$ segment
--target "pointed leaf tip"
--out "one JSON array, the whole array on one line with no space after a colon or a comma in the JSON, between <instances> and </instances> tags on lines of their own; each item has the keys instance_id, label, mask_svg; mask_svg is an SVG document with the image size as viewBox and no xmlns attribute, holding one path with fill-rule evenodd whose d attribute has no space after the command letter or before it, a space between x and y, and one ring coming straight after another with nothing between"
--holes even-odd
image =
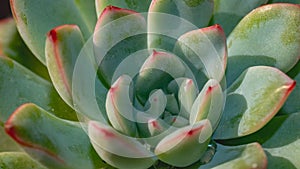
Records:
<instances>
[{"instance_id":1,"label":"pointed leaf tip","mask_svg":"<svg viewBox=\"0 0 300 169\"><path fill-rule=\"evenodd\" d=\"M41 1L27 0L26 2L21 0L10 0L13 15L16 21L17 26L20 34L23 39L28 47L32 52L42 63L46 64L45 53L45 34L54 27L60 25L72 23L78 25L81 29L83 33L84 39L89 39L91 35L95 25L96 17L96 12L90 9L96 8L94 1L76 1L62 0L56 3L52 3L51 1ZM47 22L45 22L45 18L47 18Z\"/></svg>"},{"instance_id":2,"label":"pointed leaf tip","mask_svg":"<svg viewBox=\"0 0 300 169\"><path fill-rule=\"evenodd\" d=\"M215 79L221 81L225 73L227 62L227 51L226 38L222 28L218 25L208 27L195 30L193 30L186 33L179 37L178 41L177 41L174 49L176 53L179 53L180 57L187 61L190 66L196 69L195 71L203 72L208 78Z\"/></svg>"},{"instance_id":3,"label":"pointed leaf tip","mask_svg":"<svg viewBox=\"0 0 300 169\"><path fill-rule=\"evenodd\" d=\"M159 159L171 165L178 167L185 167L194 163L199 160L206 150L212 133L212 128L209 120L202 120L192 125L181 128L163 138L159 143L155 149L155 153Z\"/></svg>"},{"instance_id":4,"label":"pointed leaf tip","mask_svg":"<svg viewBox=\"0 0 300 169\"><path fill-rule=\"evenodd\" d=\"M136 125L134 119L134 108L132 104L132 96L130 96L130 84L132 80L129 76L125 75L122 75L112 86L110 90L108 91L106 99L106 109L109 121L116 130L131 136L135 136L137 131Z\"/></svg>"},{"instance_id":5,"label":"pointed leaf tip","mask_svg":"<svg viewBox=\"0 0 300 169\"><path fill-rule=\"evenodd\" d=\"M226 139L239 137L248 135L257 131L267 124L276 114L282 106L294 88L295 88L296 82L278 69L273 67L261 66L255 66L247 69L232 85L228 90L228 92L224 112L219 125L214 135L215 139Z\"/></svg>"},{"instance_id":6,"label":"pointed leaf tip","mask_svg":"<svg viewBox=\"0 0 300 169\"><path fill-rule=\"evenodd\" d=\"M213 131L216 128L220 120L222 113L224 105L224 95L221 87L217 80L213 79L210 79L205 85L202 90L197 97L194 102L191 109L191 114L189 118L190 123L193 124L196 122L207 118L211 123L213 127Z\"/></svg>"},{"instance_id":7,"label":"pointed leaf tip","mask_svg":"<svg viewBox=\"0 0 300 169\"><path fill-rule=\"evenodd\" d=\"M108 125L105 125L95 121L90 121L88 129L89 136L92 144L99 156L105 161L111 165L118 168L132 168L137 169L150 167L155 161L154 158L154 154L147 150L145 146L138 141L137 139L123 135L119 133Z\"/></svg>"},{"instance_id":8,"label":"pointed leaf tip","mask_svg":"<svg viewBox=\"0 0 300 169\"><path fill-rule=\"evenodd\" d=\"M47 66L50 76L55 88L64 100L69 106L73 107L72 90L72 77L76 60L84 44L84 40L81 31L77 25L62 25L55 28L48 32L46 40L46 45L45 49L46 61Z\"/></svg>"},{"instance_id":9,"label":"pointed leaf tip","mask_svg":"<svg viewBox=\"0 0 300 169\"><path fill-rule=\"evenodd\" d=\"M80 169L83 168L97 168L106 167L107 165L103 163L101 159L97 155L95 151L91 148L92 146L86 134L82 129L80 123L60 119L48 113L39 107L31 103L29 103L21 106L16 110L5 124L5 130L18 144L22 146L29 155L40 162L44 165L50 168Z\"/></svg>"}]
</instances>

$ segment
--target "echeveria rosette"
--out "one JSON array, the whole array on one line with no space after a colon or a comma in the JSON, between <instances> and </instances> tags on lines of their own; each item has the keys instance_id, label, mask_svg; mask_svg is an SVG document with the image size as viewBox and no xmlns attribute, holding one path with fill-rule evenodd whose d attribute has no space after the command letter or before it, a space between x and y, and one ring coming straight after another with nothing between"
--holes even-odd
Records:
<instances>
[{"instance_id":1,"label":"echeveria rosette","mask_svg":"<svg viewBox=\"0 0 300 169\"><path fill-rule=\"evenodd\" d=\"M103 160L114 167L123 168L146 168L152 166L159 167L167 165L157 161L162 161L171 166L209 168L265 168L275 166L279 160L283 168L300 166L296 158L299 154L299 140L295 134L289 131L299 131L298 119L299 105L291 100L285 101L291 92L291 99L299 97L299 87L292 78L299 82L299 50L300 38L299 27L300 5L282 4L265 5L249 12L267 1L258 0L234 8L236 12L229 12L236 0L225 4L220 1L205 0L201 1L187 0L119 1L115 0L77 1L43 2L11 0L12 11L20 34L32 52L47 66L52 81L42 79L22 66L22 64L32 70L32 66L17 60L19 63L7 58L0 58L1 68L1 94L7 97L13 91L13 97L0 104L1 124L5 123L5 130L31 157L38 160L43 166L33 161L23 153L0 154L0 163L17 167L21 164L12 162L19 159L39 168L94 168L109 167ZM0 49L10 55L11 44L15 44L16 39L9 39ZM230 20L221 20L223 12L233 16ZM77 123L71 108L75 109L82 123ZM25 104L16 109L21 103L32 102L36 104ZM40 10L38 5L45 6L45 10ZM280 109L282 116L275 115ZM99 18L96 24L96 12ZM44 17L50 17L46 23ZM93 34L93 39L87 40ZM11 85L18 90L12 90ZM15 108L14 113L8 118ZM300 3L296 0L291 2Z\"/></svg>"}]
</instances>

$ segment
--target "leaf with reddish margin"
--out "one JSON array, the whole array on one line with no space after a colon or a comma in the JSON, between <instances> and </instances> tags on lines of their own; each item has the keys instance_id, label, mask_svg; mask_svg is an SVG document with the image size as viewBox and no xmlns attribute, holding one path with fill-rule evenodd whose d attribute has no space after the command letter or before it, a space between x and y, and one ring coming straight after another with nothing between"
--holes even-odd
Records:
<instances>
[{"instance_id":1,"label":"leaf with reddish margin","mask_svg":"<svg viewBox=\"0 0 300 169\"><path fill-rule=\"evenodd\" d=\"M108 6L115 6L121 8L130 9L139 12L147 12L150 4L152 0L116 0L95 0L96 6L96 10L99 17L100 15L104 9Z\"/></svg>"},{"instance_id":2,"label":"leaf with reddish margin","mask_svg":"<svg viewBox=\"0 0 300 169\"><path fill-rule=\"evenodd\" d=\"M140 14L134 11L120 8L112 6L107 6L104 10L100 16L97 23L95 28L93 41L94 45L94 51L98 66L99 64L98 74L100 78L104 85L109 89L113 82L113 77L115 72L120 64L130 55L140 50L146 49L146 31L147 31L145 18Z\"/></svg>"},{"instance_id":3,"label":"leaf with reddish margin","mask_svg":"<svg viewBox=\"0 0 300 169\"><path fill-rule=\"evenodd\" d=\"M46 55L46 62L49 73L53 84L56 89L60 95L69 106L73 107L72 90L72 79L74 67L78 56L84 44L84 40L80 30L78 26L74 25L64 25L55 28L50 31L47 36L45 53Z\"/></svg>"},{"instance_id":4,"label":"leaf with reddish margin","mask_svg":"<svg viewBox=\"0 0 300 169\"><path fill-rule=\"evenodd\" d=\"M19 64L15 62L9 58L0 57L0 91L2 99L0 99L0 120L3 124L13 111L22 104L30 102L34 103L40 106L51 113L61 118L73 120L77 120L77 117L75 113L60 97L57 93L52 84L33 73Z\"/></svg>"},{"instance_id":5,"label":"leaf with reddish margin","mask_svg":"<svg viewBox=\"0 0 300 169\"><path fill-rule=\"evenodd\" d=\"M212 129L209 120L203 120L191 125L187 126L179 129L168 135L160 141L155 149L155 153L161 161L162 161L173 166L180 167L185 167L190 165L194 163L200 159L205 152L207 148L212 133Z\"/></svg>"},{"instance_id":6,"label":"leaf with reddish margin","mask_svg":"<svg viewBox=\"0 0 300 169\"><path fill-rule=\"evenodd\" d=\"M106 110L108 118L112 126L118 131L130 136L136 136L137 134L137 129L135 121L134 122L135 117L135 113L134 108L132 102L132 96L130 96L129 91L130 93L130 88L131 78L126 75L122 75L124 76L119 77L117 81L114 83L110 89L107 94L106 101Z\"/></svg>"},{"instance_id":7,"label":"leaf with reddish margin","mask_svg":"<svg viewBox=\"0 0 300 169\"><path fill-rule=\"evenodd\" d=\"M0 155L0 166L1 168L10 169L28 168L33 169L45 169L47 168L43 166L34 160L29 157L26 153L20 152L1 152Z\"/></svg>"},{"instance_id":8,"label":"leaf with reddish margin","mask_svg":"<svg viewBox=\"0 0 300 169\"><path fill-rule=\"evenodd\" d=\"M149 151L145 146L136 139L131 137L126 136L119 133L114 129L110 126L93 121L90 121L88 131L91 142L97 152L102 159L111 165L118 168L132 168L136 169L141 168L147 168L154 164L155 160L154 158L154 154Z\"/></svg>"},{"instance_id":9,"label":"leaf with reddish margin","mask_svg":"<svg viewBox=\"0 0 300 169\"><path fill-rule=\"evenodd\" d=\"M16 21L17 27L19 31L21 36L24 40L26 44L33 53L41 62L45 64L45 45L46 33L50 30L57 26L67 24L75 24L79 26L82 31L85 40L89 39L92 34L96 22L95 1L93 0L61 0L54 3L52 0L45 0L41 1L29 0L24 1L22 0L10 0L10 4L12 11L12 13Z\"/></svg>"},{"instance_id":10,"label":"leaf with reddish margin","mask_svg":"<svg viewBox=\"0 0 300 169\"><path fill-rule=\"evenodd\" d=\"M11 18L7 18L7 19L0 20L0 55L6 56L16 61L29 69L38 75L42 77L47 80L50 80L47 69L31 52L27 47L22 39L19 34L16 27L15 21Z\"/></svg>"},{"instance_id":11,"label":"leaf with reddish margin","mask_svg":"<svg viewBox=\"0 0 300 169\"><path fill-rule=\"evenodd\" d=\"M195 72L204 71L204 72L208 78L217 80L220 82L224 76L227 62L227 55L226 38L222 28L218 25L214 25L209 27L191 31L181 36L176 44L174 51L179 54L179 55L190 67L194 67L196 70L192 71Z\"/></svg>"},{"instance_id":12,"label":"leaf with reddish margin","mask_svg":"<svg viewBox=\"0 0 300 169\"><path fill-rule=\"evenodd\" d=\"M190 114L189 119L190 124L193 124L199 121L204 119L208 119L210 122L212 126L213 130L215 130L220 120L225 102L225 101L222 89L219 84L217 80L211 79L206 84L195 100L192 106Z\"/></svg>"},{"instance_id":13,"label":"leaf with reddish margin","mask_svg":"<svg viewBox=\"0 0 300 169\"><path fill-rule=\"evenodd\" d=\"M228 36L235 27L243 17L249 13L252 10L266 3L267 3L268 0L254 0L250 1L230 0L225 1L221 0L215 0L214 3L214 12L213 17L211 21L211 24L220 24L223 28L226 35Z\"/></svg>"},{"instance_id":14,"label":"leaf with reddish margin","mask_svg":"<svg viewBox=\"0 0 300 169\"><path fill-rule=\"evenodd\" d=\"M14 112L5 124L5 131L20 145L21 145L28 154L49 168L80 169L85 168L94 169L107 166L97 155L92 146L86 133L84 132L79 123L60 119L48 113L36 105L28 103L21 106Z\"/></svg>"},{"instance_id":15,"label":"leaf with reddish margin","mask_svg":"<svg viewBox=\"0 0 300 169\"><path fill-rule=\"evenodd\" d=\"M249 67L259 65L263 65L276 67L285 72L287 72L295 66L299 59L300 53L300 28L300 5L289 4L285 4L272 4L263 6L256 9L243 18L230 35L227 40L228 52L228 68L226 73L227 83L230 85L243 71Z\"/></svg>"},{"instance_id":16,"label":"leaf with reddish margin","mask_svg":"<svg viewBox=\"0 0 300 169\"><path fill-rule=\"evenodd\" d=\"M214 139L229 139L248 135L257 131L267 124L276 114L284 103L295 86L295 81L291 79L286 75L276 68L264 66L256 66L248 69L238 78L228 90L227 100L221 121L214 135Z\"/></svg>"}]
</instances>

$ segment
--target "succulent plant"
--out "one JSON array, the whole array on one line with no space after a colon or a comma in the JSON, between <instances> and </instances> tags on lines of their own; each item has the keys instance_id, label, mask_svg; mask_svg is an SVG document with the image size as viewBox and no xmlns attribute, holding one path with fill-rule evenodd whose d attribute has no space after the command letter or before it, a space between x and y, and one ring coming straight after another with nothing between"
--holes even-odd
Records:
<instances>
[{"instance_id":1,"label":"succulent plant","mask_svg":"<svg viewBox=\"0 0 300 169\"><path fill-rule=\"evenodd\" d=\"M58 1L10 0L13 18L0 21L0 122L1 126L0 139L0 168L48 168L77 169L88 168L172 168L179 167L204 169L209 168L237 168L241 169L254 168L300 168L300 163L297 158L300 154L300 101L300 69L299 65L300 47L300 0L281 1L277 0L254 0L245 2L236 0L102 0L62 0Z\"/></svg>"}]
</instances>

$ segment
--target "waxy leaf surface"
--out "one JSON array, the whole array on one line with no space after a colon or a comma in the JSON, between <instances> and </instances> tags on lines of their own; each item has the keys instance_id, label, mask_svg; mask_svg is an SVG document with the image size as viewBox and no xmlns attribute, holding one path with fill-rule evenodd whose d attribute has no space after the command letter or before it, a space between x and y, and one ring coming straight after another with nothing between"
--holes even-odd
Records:
<instances>
[{"instance_id":1,"label":"waxy leaf surface","mask_svg":"<svg viewBox=\"0 0 300 169\"><path fill-rule=\"evenodd\" d=\"M18 144L22 146L27 153L49 168L79 169L85 168L94 169L107 166L98 156L92 146L87 135L81 127L80 123L63 120L56 117L48 113L36 105L29 103L21 106L15 111L5 124L5 130Z\"/></svg>"},{"instance_id":2,"label":"waxy leaf surface","mask_svg":"<svg viewBox=\"0 0 300 169\"><path fill-rule=\"evenodd\" d=\"M257 66L247 69L228 90L225 108L224 112L219 125L215 133L215 139L229 139L247 135L255 132L259 130L273 118L279 110L297 83L279 70L275 68L263 66Z\"/></svg>"},{"instance_id":3,"label":"waxy leaf surface","mask_svg":"<svg viewBox=\"0 0 300 169\"><path fill-rule=\"evenodd\" d=\"M298 62L300 54L300 5L288 4L273 4L260 7L254 10L242 19L227 39L228 51L228 57L227 82L229 85L246 69L251 66L260 65L274 66L285 72L289 71Z\"/></svg>"},{"instance_id":4,"label":"waxy leaf surface","mask_svg":"<svg viewBox=\"0 0 300 169\"><path fill-rule=\"evenodd\" d=\"M82 49L84 43L84 39L78 26L74 25L64 25L55 28L50 31L47 36L46 43L46 64L53 84L56 89L60 95L69 106L73 107L72 90L72 79L74 67L81 49Z\"/></svg>"},{"instance_id":5,"label":"waxy leaf surface","mask_svg":"<svg viewBox=\"0 0 300 169\"><path fill-rule=\"evenodd\" d=\"M26 44L33 53L41 62L45 64L45 41L47 32L56 27L60 25L69 24L74 24L79 26L83 33L85 40L87 40L92 34L96 21L95 0L61 0L54 3L52 0L37 1L33 0L11 0L10 3L13 15L16 21L17 27L19 31L21 36L24 40Z\"/></svg>"},{"instance_id":6,"label":"waxy leaf surface","mask_svg":"<svg viewBox=\"0 0 300 169\"><path fill-rule=\"evenodd\" d=\"M52 84L33 73L19 64L8 58L0 57L0 82L1 80L0 89L1 96L0 103L0 119L3 124L8 118L13 111L22 104L25 103L31 102L36 104L59 117L73 120L77 119L76 115L72 109L63 101L57 93Z\"/></svg>"}]
</instances>

